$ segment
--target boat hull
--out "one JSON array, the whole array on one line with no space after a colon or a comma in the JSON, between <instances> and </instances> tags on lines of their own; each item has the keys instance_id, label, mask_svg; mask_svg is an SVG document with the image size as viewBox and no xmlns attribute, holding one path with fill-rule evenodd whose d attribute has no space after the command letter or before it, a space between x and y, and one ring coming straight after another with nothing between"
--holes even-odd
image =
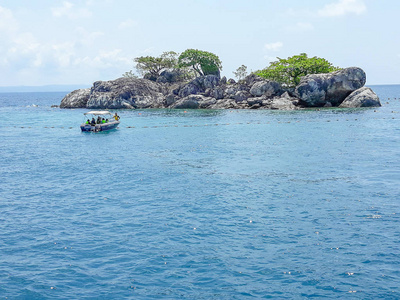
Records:
<instances>
[{"instance_id":1,"label":"boat hull","mask_svg":"<svg viewBox=\"0 0 400 300\"><path fill-rule=\"evenodd\" d=\"M81 124L81 126L80 127L82 132L95 132L106 131L111 130L117 128L120 123L119 121L113 121L115 122L111 122L93 125L87 124Z\"/></svg>"}]
</instances>

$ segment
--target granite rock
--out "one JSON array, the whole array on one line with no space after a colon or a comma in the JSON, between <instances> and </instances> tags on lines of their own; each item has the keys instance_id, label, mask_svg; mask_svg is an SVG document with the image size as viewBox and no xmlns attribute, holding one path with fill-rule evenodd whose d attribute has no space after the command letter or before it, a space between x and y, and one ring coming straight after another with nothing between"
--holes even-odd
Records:
<instances>
[{"instance_id":1,"label":"granite rock","mask_svg":"<svg viewBox=\"0 0 400 300\"><path fill-rule=\"evenodd\" d=\"M254 83L250 89L250 94L251 94L255 97L265 96L267 97L271 97L277 95L279 95L282 91L281 85L277 82L268 80L263 80L265 81L258 81Z\"/></svg>"},{"instance_id":2,"label":"granite rock","mask_svg":"<svg viewBox=\"0 0 400 300\"><path fill-rule=\"evenodd\" d=\"M114 109L123 108L159 108L163 107L164 94L162 92L163 90L161 86L155 82L146 79L128 78L117 78L119 79L108 81L99 81L95 82L91 90L89 99L86 106L88 108L110 108Z\"/></svg>"},{"instance_id":3,"label":"granite rock","mask_svg":"<svg viewBox=\"0 0 400 300\"><path fill-rule=\"evenodd\" d=\"M322 107L328 102L330 102L332 106L337 106L344 101L344 99L354 91L364 86L366 79L366 74L362 69L355 67L351 67L331 73L321 74L313 74L304 76L301 80L295 91L296 96L300 99L303 104L308 107Z\"/></svg>"},{"instance_id":4,"label":"granite rock","mask_svg":"<svg viewBox=\"0 0 400 300\"><path fill-rule=\"evenodd\" d=\"M60 104L60 108L85 108L90 96L90 92L91 90L92 89L89 88L85 89L81 89L75 90L72 92L66 95L62 100Z\"/></svg>"},{"instance_id":5,"label":"granite rock","mask_svg":"<svg viewBox=\"0 0 400 300\"><path fill-rule=\"evenodd\" d=\"M362 87L362 88L356 90L349 95L338 107L347 108L370 107L380 107L381 105L379 98L370 88L366 87Z\"/></svg>"}]
</instances>

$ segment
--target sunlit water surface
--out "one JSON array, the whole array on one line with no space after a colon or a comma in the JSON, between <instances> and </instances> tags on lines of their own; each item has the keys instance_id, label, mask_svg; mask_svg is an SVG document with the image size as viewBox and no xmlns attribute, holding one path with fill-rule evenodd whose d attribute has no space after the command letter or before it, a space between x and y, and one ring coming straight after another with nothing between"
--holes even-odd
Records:
<instances>
[{"instance_id":1,"label":"sunlit water surface","mask_svg":"<svg viewBox=\"0 0 400 300\"><path fill-rule=\"evenodd\" d=\"M330 109L284 112L260 110L120 110L121 124L120 129L104 133L81 133L79 127L86 109L63 110L49 106L59 104L65 93L24 93L0 94L0 175L0 299L256 299L260 298L297 299L313 297L370 299L400 299L400 114L400 86L375 86L375 90L381 98L383 107L366 109Z\"/></svg>"}]
</instances>

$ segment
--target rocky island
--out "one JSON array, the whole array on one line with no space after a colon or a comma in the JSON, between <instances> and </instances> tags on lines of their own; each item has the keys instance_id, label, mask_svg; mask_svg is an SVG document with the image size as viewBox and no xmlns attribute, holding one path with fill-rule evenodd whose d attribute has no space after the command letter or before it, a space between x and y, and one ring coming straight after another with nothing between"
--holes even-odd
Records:
<instances>
[{"instance_id":1,"label":"rocky island","mask_svg":"<svg viewBox=\"0 0 400 300\"><path fill-rule=\"evenodd\" d=\"M145 79L121 77L115 80L95 82L91 88L76 90L65 96L61 102L60 107L65 108L135 109L156 108L183 109L268 109L291 110L315 107L336 107L351 108L381 106L378 96L369 88L364 86L366 81L366 73L359 67L349 67L331 73L311 74L302 77L299 84L293 88L286 87L277 82L252 74L237 82L218 75L212 75L200 76L188 82L182 82L176 72L170 71L164 71L157 78Z\"/></svg>"}]
</instances>

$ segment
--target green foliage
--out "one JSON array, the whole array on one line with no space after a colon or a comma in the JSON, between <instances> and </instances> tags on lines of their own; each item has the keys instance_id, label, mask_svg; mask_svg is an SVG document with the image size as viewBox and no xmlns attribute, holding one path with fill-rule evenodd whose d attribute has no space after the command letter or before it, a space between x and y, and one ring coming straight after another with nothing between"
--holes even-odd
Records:
<instances>
[{"instance_id":1,"label":"green foliage","mask_svg":"<svg viewBox=\"0 0 400 300\"><path fill-rule=\"evenodd\" d=\"M316 57L308 58L307 54L301 53L300 55L296 55L286 59L276 58L279 60L274 62L270 63L270 66L262 70L254 72L256 75L278 82L289 87L294 87L300 83L301 77L310 74L328 73L341 69L337 67L334 67L331 63L324 59Z\"/></svg>"},{"instance_id":2,"label":"green foliage","mask_svg":"<svg viewBox=\"0 0 400 300\"><path fill-rule=\"evenodd\" d=\"M222 70L222 64L219 58L215 54L208 52L195 49L187 49L179 56L178 61L178 66L181 68L186 68L190 67L200 76L213 74L214 75L219 74L219 71Z\"/></svg>"},{"instance_id":3,"label":"green foliage","mask_svg":"<svg viewBox=\"0 0 400 300\"><path fill-rule=\"evenodd\" d=\"M172 51L166 51L168 52L163 52L160 57L165 67L165 69L169 69L169 70L177 68L178 64L178 55L176 52Z\"/></svg>"},{"instance_id":4,"label":"green foliage","mask_svg":"<svg viewBox=\"0 0 400 300\"><path fill-rule=\"evenodd\" d=\"M122 74L123 77L128 78L138 78L138 76L136 74L135 75L131 69L129 72L124 72L126 73Z\"/></svg>"},{"instance_id":5,"label":"green foliage","mask_svg":"<svg viewBox=\"0 0 400 300\"><path fill-rule=\"evenodd\" d=\"M136 66L137 71L142 75L149 74L156 77L159 76L162 71L177 68L177 64L178 62L177 58L178 54L172 51L164 52L160 57L146 56L142 56L134 59Z\"/></svg>"},{"instance_id":6,"label":"green foliage","mask_svg":"<svg viewBox=\"0 0 400 300\"><path fill-rule=\"evenodd\" d=\"M239 81L243 79L247 76L247 66L243 65L241 65L241 66L237 68L237 70L233 72L233 73L238 80Z\"/></svg>"},{"instance_id":7,"label":"green foliage","mask_svg":"<svg viewBox=\"0 0 400 300\"><path fill-rule=\"evenodd\" d=\"M159 74L166 70L172 71L173 70L180 69L180 80L189 80L193 78L197 75L207 75L212 74L217 75L222 68L221 60L214 54L209 52L191 49L188 49L181 54L178 59L178 54L173 51L164 52L159 57L145 56L138 57L134 59L138 73L145 76L156 78L161 75ZM130 71L123 74L124 77L130 77L134 74Z\"/></svg>"}]
</instances>

